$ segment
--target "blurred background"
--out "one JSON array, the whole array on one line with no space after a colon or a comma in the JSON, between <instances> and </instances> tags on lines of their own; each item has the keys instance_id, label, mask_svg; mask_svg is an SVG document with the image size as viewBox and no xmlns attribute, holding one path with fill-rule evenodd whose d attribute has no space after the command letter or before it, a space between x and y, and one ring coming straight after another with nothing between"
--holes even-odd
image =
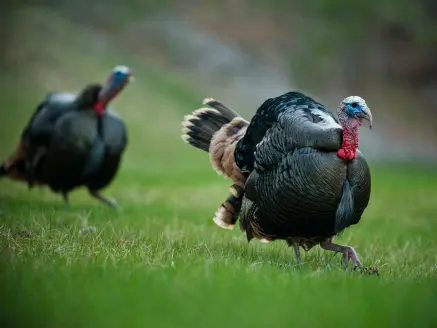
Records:
<instances>
[{"instance_id":1,"label":"blurred background","mask_svg":"<svg viewBox=\"0 0 437 328\"><path fill-rule=\"evenodd\" d=\"M265 99L294 89L307 93L334 111L344 97L357 94L366 100L374 115L374 130L362 129L361 148L365 155L376 160L415 161L435 161L437 157L437 114L437 2L430 0L349 1L345 0L268 0L175 1L167 0L102 0L86 1L47 0L5 4L1 21L2 59L1 95L4 105L0 112L0 124L3 131L17 136L36 104L47 91L58 90L79 91L86 83L102 81L114 64L130 65L136 73L136 84L129 93L129 100L120 100L141 110L143 123L153 119L150 114L162 116L162 120L180 121L183 115L200 106L204 96L214 97L234 108L248 119ZM179 133L179 126L169 124L160 128L157 136ZM169 102L165 109L154 107L157 97ZM122 110L125 115L135 115L126 110ZM4 156L10 149L1 152Z\"/></svg>"}]
</instances>

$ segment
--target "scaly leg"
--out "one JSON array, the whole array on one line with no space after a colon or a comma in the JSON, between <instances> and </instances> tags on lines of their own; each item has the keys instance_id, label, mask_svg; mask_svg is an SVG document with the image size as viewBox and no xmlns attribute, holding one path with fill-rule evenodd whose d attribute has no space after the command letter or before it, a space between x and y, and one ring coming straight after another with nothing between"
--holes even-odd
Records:
<instances>
[{"instance_id":1,"label":"scaly leg","mask_svg":"<svg viewBox=\"0 0 437 328\"><path fill-rule=\"evenodd\" d=\"M293 244L293 249L294 247L295 254L298 264L302 264L302 262L300 252L300 248L298 244Z\"/></svg>"},{"instance_id":2,"label":"scaly leg","mask_svg":"<svg viewBox=\"0 0 437 328\"><path fill-rule=\"evenodd\" d=\"M287 239L287 242L288 246L293 246L293 247L298 264L302 264L300 249L300 246L298 242L294 241L291 239Z\"/></svg>"},{"instance_id":3,"label":"scaly leg","mask_svg":"<svg viewBox=\"0 0 437 328\"><path fill-rule=\"evenodd\" d=\"M320 244L321 248L326 250L343 253L343 257L345 262L345 266L346 270L348 268L349 260L352 260L353 264L353 268L357 267L362 267L362 265L357 254L353 248L354 247L340 245L333 243L332 244L332 239L327 239L327 240L321 243Z\"/></svg>"},{"instance_id":4,"label":"scaly leg","mask_svg":"<svg viewBox=\"0 0 437 328\"><path fill-rule=\"evenodd\" d=\"M69 205L69 203L68 192L64 191L62 191L62 194L63 200L65 204L65 205Z\"/></svg>"},{"instance_id":5,"label":"scaly leg","mask_svg":"<svg viewBox=\"0 0 437 328\"><path fill-rule=\"evenodd\" d=\"M119 208L115 199L109 198L101 194L100 191L96 190L89 190L90 194L97 199L102 202L111 207L115 208Z\"/></svg>"}]
</instances>

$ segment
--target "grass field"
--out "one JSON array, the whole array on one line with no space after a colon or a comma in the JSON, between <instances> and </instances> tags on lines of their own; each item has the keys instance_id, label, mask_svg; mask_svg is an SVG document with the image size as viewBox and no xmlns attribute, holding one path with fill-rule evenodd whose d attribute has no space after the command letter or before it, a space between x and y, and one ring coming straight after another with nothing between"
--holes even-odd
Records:
<instances>
[{"instance_id":1,"label":"grass field","mask_svg":"<svg viewBox=\"0 0 437 328\"><path fill-rule=\"evenodd\" d=\"M75 90L90 80L102 80L113 65L122 63L134 66L138 80L123 93L114 105L129 126L129 145L121 171L105 194L116 198L123 209L119 213L94 201L82 190L72 193L70 207L64 206L60 197L44 189L27 190L27 186L5 180L0 181L0 271L1 321L17 327L222 327L313 327L317 326L334 327L435 327L437 323L437 241L437 172L435 168L370 162L373 180L371 202L360 223L346 231L338 241L355 247L365 265L379 267L380 277L344 271L340 258L316 248L303 255L304 265L297 265L292 250L280 241L265 245L255 240L249 244L240 230L226 231L215 226L212 221L213 213L227 195L229 182L218 176L210 167L207 154L185 145L180 138L180 122L183 116L200 105L204 96L215 96L213 90L206 95L197 91L169 74L154 68L140 58L124 57L114 52L104 62L79 38L73 42L83 45L79 50L56 46L50 48L51 57L68 52L61 60L32 66L32 75L45 78L30 80L17 76L2 80L2 98L8 106L0 111L2 135L0 154L3 158L12 150L23 125L41 96L53 85ZM38 49L44 40L33 43L29 39L25 49L38 50L43 63L49 54ZM70 63L80 55L80 65Z\"/></svg>"}]
</instances>

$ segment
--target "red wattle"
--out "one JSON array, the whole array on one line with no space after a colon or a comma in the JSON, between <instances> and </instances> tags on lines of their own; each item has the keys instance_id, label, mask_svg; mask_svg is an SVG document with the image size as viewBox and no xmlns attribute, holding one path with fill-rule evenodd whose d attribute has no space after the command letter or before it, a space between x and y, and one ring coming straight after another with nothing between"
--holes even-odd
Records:
<instances>
[{"instance_id":1,"label":"red wattle","mask_svg":"<svg viewBox=\"0 0 437 328\"><path fill-rule=\"evenodd\" d=\"M350 129L344 129L343 132L343 139L342 148L338 150L337 155L340 158L344 160L352 160L356 158L357 156L357 152L356 150L358 146L358 141L357 128L349 130Z\"/></svg>"},{"instance_id":2,"label":"red wattle","mask_svg":"<svg viewBox=\"0 0 437 328\"><path fill-rule=\"evenodd\" d=\"M347 149L342 148L338 150L337 155L339 157L344 160L351 160L355 159L357 155L356 151L354 151Z\"/></svg>"},{"instance_id":3,"label":"red wattle","mask_svg":"<svg viewBox=\"0 0 437 328\"><path fill-rule=\"evenodd\" d=\"M94 109L98 116L102 116L103 115L105 111L105 107L100 103L97 103L94 105Z\"/></svg>"}]
</instances>

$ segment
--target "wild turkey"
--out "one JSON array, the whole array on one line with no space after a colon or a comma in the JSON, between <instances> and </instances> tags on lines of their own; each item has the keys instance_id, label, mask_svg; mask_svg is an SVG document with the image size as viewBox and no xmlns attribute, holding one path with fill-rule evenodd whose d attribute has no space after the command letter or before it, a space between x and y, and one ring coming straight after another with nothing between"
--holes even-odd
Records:
<instances>
[{"instance_id":1,"label":"wild turkey","mask_svg":"<svg viewBox=\"0 0 437 328\"><path fill-rule=\"evenodd\" d=\"M122 120L108 109L108 105L127 84L131 78L132 74L129 68L124 66L117 66L113 70L105 85L97 84L89 84L77 95L65 92L52 92L37 107L29 122L22 133L20 141L16 151L0 168L0 175L6 175L15 180L27 181L31 188L34 184L47 185L55 192L62 194L66 203L68 203L68 193L78 186L86 186L92 196L111 206L116 206L115 200L107 198L100 193L101 189L109 185L117 173L124 151L127 145L126 127Z\"/></svg>"},{"instance_id":2,"label":"wild turkey","mask_svg":"<svg viewBox=\"0 0 437 328\"><path fill-rule=\"evenodd\" d=\"M371 187L370 170L364 157L358 149L358 128L364 119L372 123L372 115L364 100L356 96L346 97L338 108L338 120L321 104L300 92L290 92L277 97L267 99L259 108L249 124L235 113L216 101L206 99L204 103L214 108L202 108L185 117L182 138L191 145L209 152L212 165L219 172L232 179L241 189L229 197L216 213L214 220L220 227L232 228L240 214L240 229L246 233L248 241L255 237L265 242L281 239L294 248L297 259L301 263L300 246L306 251L318 244L324 249L342 253L347 266L350 258L355 266L362 266L358 256L352 247L333 244L332 239L348 227L358 223L369 202Z\"/></svg>"}]
</instances>

